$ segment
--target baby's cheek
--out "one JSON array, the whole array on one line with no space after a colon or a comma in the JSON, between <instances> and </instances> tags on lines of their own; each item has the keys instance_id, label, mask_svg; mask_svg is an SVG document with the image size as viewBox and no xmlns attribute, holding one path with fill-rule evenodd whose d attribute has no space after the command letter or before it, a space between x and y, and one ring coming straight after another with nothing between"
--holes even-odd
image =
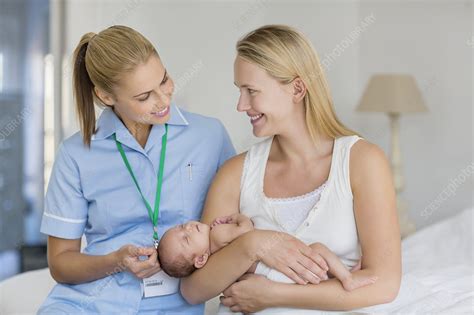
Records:
<instances>
[{"instance_id":1,"label":"baby's cheek","mask_svg":"<svg viewBox=\"0 0 474 315\"><path fill-rule=\"evenodd\" d=\"M201 239L199 243L200 243L200 249L201 253L205 252L209 249L210 245L210 233L203 233L203 237Z\"/></svg>"}]
</instances>

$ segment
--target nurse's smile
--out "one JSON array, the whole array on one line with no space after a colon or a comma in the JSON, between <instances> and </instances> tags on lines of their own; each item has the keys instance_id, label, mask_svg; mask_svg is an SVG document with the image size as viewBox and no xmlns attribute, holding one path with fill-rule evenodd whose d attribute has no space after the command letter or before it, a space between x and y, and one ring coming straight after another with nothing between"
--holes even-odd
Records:
<instances>
[{"instance_id":1,"label":"nurse's smile","mask_svg":"<svg viewBox=\"0 0 474 315\"><path fill-rule=\"evenodd\" d=\"M169 113L170 108L169 107L169 106L164 109L160 111L150 113L153 115L161 118L163 117L166 117Z\"/></svg>"}]
</instances>

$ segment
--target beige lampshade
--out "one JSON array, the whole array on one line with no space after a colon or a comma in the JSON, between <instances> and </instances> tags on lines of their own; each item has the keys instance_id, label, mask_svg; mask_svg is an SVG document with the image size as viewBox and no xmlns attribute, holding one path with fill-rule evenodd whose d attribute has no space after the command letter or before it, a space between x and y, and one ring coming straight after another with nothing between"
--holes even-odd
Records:
<instances>
[{"instance_id":1,"label":"beige lampshade","mask_svg":"<svg viewBox=\"0 0 474 315\"><path fill-rule=\"evenodd\" d=\"M378 74L372 76L367 86L356 111L368 111L394 113L411 113L428 111L424 103L421 93L413 76L406 74Z\"/></svg>"}]
</instances>

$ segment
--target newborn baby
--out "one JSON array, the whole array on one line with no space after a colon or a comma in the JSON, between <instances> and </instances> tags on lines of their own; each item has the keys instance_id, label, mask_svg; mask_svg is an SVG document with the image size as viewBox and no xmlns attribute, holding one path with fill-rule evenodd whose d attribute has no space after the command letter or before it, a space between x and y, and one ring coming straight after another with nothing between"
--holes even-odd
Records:
<instances>
[{"instance_id":1,"label":"newborn baby","mask_svg":"<svg viewBox=\"0 0 474 315\"><path fill-rule=\"evenodd\" d=\"M234 215L218 218L214 220L210 226L206 224L195 221L191 221L174 227L165 232L159 243L158 252L161 267L168 275L179 278L188 276L195 270L204 266L209 256L228 244L241 235L253 229L253 223L249 218L241 214L234 214Z\"/></svg>"},{"instance_id":2,"label":"newborn baby","mask_svg":"<svg viewBox=\"0 0 474 315\"><path fill-rule=\"evenodd\" d=\"M242 214L238 213L233 215L215 219L210 226L206 224L195 221L191 221L174 227L165 232L160 241L158 248L158 254L161 267L168 275L179 278L188 276L197 269L202 268L206 263L210 255L227 245L241 235L253 229L253 223L249 218ZM345 266L336 255L321 243L314 243L309 246L314 249L326 261L328 266L327 271L338 279L347 291L351 291L361 287L374 283L377 278L360 275L354 275L350 272L361 268L360 265L350 271ZM256 264L248 270L254 272Z\"/></svg>"}]
</instances>

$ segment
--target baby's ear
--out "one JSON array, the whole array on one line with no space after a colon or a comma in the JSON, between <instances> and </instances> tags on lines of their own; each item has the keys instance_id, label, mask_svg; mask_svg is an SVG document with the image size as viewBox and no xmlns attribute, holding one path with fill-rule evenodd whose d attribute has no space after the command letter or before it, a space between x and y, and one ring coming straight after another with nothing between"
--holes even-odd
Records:
<instances>
[{"instance_id":1,"label":"baby's ear","mask_svg":"<svg viewBox=\"0 0 474 315\"><path fill-rule=\"evenodd\" d=\"M202 268L206 263L208 259L209 256L208 253L205 253L205 254L198 256L194 258L194 266L198 269Z\"/></svg>"}]
</instances>

